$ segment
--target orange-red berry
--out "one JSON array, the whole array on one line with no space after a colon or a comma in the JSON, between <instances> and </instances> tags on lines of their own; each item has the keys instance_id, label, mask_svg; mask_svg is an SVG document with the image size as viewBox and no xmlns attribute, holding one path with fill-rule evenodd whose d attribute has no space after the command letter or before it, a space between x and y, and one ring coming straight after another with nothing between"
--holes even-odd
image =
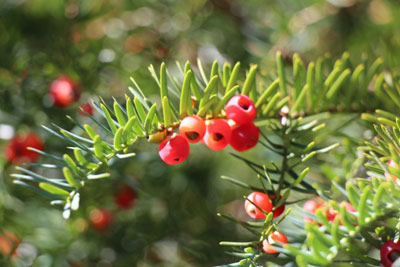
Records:
<instances>
[{"instance_id":1,"label":"orange-red berry","mask_svg":"<svg viewBox=\"0 0 400 267\"><path fill-rule=\"evenodd\" d=\"M175 134L170 137L169 137L159 145L159 153L160 157L166 164L170 165L174 165L179 163L185 160L189 155L190 150L188 142L185 138L179 135Z\"/></svg>"},{"instance_id":2,"label":"orange-red berry","mask_svg":"<svg viewBox=\"0 0 400 267\"><path fill-rule=\"evenodd\" d=\"M214 119L206 121L206 133L204 136L203 140L204 142L207 146L208 147L213 150L221 150L225 148L230 142L231 136L231 129L227 121L223 119Z\"/></svg>"},{"instance_id":3,"label":"orange-red berry","mask_svg":"<svg viewBox=\"0 0 400 267\"><path fill-rule=\"evenodd\" d=\"M329 221L333 222L336 217L339 213L334 209L330 207L329 207L326 212L326 216ZM356 211L352 205L348 202L343 201L342 203L341 201L341 206L344 203L347 212L352 213L356 212Z\"/></svg>"},{"instance_id":4,"label":"orange-red berry","mask_svg":"<svg viewBox=\"0 0 400 267\"><path fill-rule=\"evenodd\" d=\"M306 201L304 205L304 210L310 213L315 214L317 209L322 209L323 213L324 211L326 216L327 220L333 222L338 214L340 213L331 207L329 207L327 203L323 200L318 197L314 199ZM344 201L340 203L343 205L343 202L346 207L346 211L352 213L356 212L355 208L349 203ZM308 222L315 223L315 221L309 217L305 217L305 221Z\"/></svg>"},{"instance_id":5,"label":"orange-red berry","mask_svg":"<svg viewBox=\"0 0 400 267\"><path fill-rule=\"evenodd\" d=\"M203 139L204 136L206 131L206 126L204 120L200 117L196 115L190 115L192 116L185 117L181 122L179 128L180 135L184 137L189 143L194 143L198 142Z\"/></svg>"},{"instance_id":6,"label":"orange-red berry","mask_svg":"<svg viewBox=\"0 0 400 267\"><path fill-rule=\"evenodd\" d=\"M268 238L263 240L263 248L264 252L271 254L273 254L280 253L270 244L276 244L278 243L282 245L283 244L288 244L288 239L286 235L282 233L275 231L268 236Z\"/></svg>"},{"instance_id":7,"label":"orange-red berry","mask_svg":"<svg viewBox=\"0 0 400 267\"><path fill-rule=\"evenodd\" d=\"M321 198L318 197L312 200L307 200L304 205L304 210L312 214L315 214L316 210L319 208L323 207L325 203ZM308 217L305 217L305 221L308 222L314 223L315 221L312 219Z\"/></svg>"},{"instance_id":8,"label":"orange-red berry","mask_svg":"<svg viewBox=\"0 0 400 267\"><path fill-rule=\"evenodd\" d=\"M248 201L247 199L244 204L246 213L252 218L255 219L263 219L267 216L263 212L267 213L272 212L273 208L273 205L271 200L269 196L266 194L262 192L253 192L247 197ZM283 212L285 208L283 204L282 206L280 206L275 209L273 217L275 218L279 216Z\"/></svg>"}]
</instances>

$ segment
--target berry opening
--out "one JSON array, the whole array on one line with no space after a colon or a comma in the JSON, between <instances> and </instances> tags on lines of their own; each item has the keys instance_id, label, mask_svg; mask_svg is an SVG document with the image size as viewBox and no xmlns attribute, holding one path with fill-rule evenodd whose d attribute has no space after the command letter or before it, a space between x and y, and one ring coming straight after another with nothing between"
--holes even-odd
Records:
<instances>
[{"instance_id":1,"label":"berry opening","mask_svg":"<svg viewBox=\"0 0 400 267\"><path fill-rule=\"evenodd\" d=\"M199 133L195 132L186 132L185 134L188 139L191 140L195 140L199 137Z\"/></svg>"},{"instance_id":2,"label":"berry opening","mask_svg":"<svg viewBox=\"0 0 400 267\"><path fill-rule=\"evenodd\" d=\"M250 105L246 99L241 98L238 103L241 108L245 110L248 110L250 107Z\"/></svg>"},{"instance_id":3,"label":"berry opening","mask_svg":"<svg viewBox=\"0 0 400 267\"><path fill-rule=\"evenodd\" d=\"M178 158L176 158L173 160L178 162L180 159Z\"/></svg>"},{"instance_id":4,"label":"berry opening","mask_svg":"<svg viewBox=\"0 0 400 267\"><path fill-rule=\"evenodd\" d=\"M389 259L393 262L397 260L399 257L400 259L400 251L398 250L394 250L396 251L391 252L388 256Z\"/></svg>"},{"instance_id":5,"label":"berry opening","mask_svg":"<svg viewBox=\"0 0 400 267\"><path fill-rule=\"evenodd\" d=\"M215 141L219 141L223 139L224 136L222 134L218 133L214 133L213 132L212 137Z\"/></svg>"},{"instance_id":6,"label":"berry opening","mask_svg":"<svg viewBox=\"0 0 400 267\"><path fill-rule=\"evenodd\" d=\"M255 208L251 208L250 207L249 212L255 214L256 212Z\"/></svg>"}]
</instances>

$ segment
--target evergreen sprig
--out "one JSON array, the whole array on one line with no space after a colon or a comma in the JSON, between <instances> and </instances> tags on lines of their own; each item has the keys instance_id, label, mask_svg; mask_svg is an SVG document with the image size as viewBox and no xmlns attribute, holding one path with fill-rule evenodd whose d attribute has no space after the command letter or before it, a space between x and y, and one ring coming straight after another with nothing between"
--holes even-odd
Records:
<instances>
[{"instance_id":1,"label":"evergreen sprig","mask_svg":"<svg viewBox=\"0 0 400 267\"><path fill-rule=\"evenodd\" d=\"M194 113L206 119L225 116L223 108L232 96L239 93L249 95L254 102L258 111L256 124L260 127L264 138L259 143L269 150L281 156L281 161L278 165L272 162L268 166L253 162L238 155L234 155L255 171L261 182L261 187L246 184L233 178L223 177L234 183L252 190L265 191L276 196L274 205L290 205L305 198L289 202L288 198L292 190L307 194L321 194L306 180L309 167L305 164L317 154L327 152L338 145L332 144L327 147L319 147L315 141L326 124L319 121L329 112L349 112L354 113L368 112L380 106L383 102L397 111L400 105L399 80L388 72L382 72L383 62L379 58L371 64L364 63L353 67L348 52L334 62L330 57L323 57L306 65L296 53L293 57L293 65L287 67L279 51L276 56L277 70L266 75L255 65L250 67L245 78L241 79L240 62L231 67L228 63L220 69L217 61L213 63L208 74L200 60L197 64L199 75L188 62L184 66L176 63L181 73L180 77L172 77L163 62L158 73L152 65L149 70L160 89L160 107L147 98L136 81L132 78L133 86L128 88L132 96L126 96L124 104L115 99L111 105L102 98L93 104L99 116L87 114L93 123L83 125L70 118L85 134L79 135L54 124L52 128L44 126L47 131L66 142L70 151L62 157L34 150L55 163L30 164L26 167L18 167L20 173L12 175L17 183L51 198L53 204L63 204L65 219L70 216L71 211L79 208L80 189L90 180L109 177L110 159L118 160L135 156L134 145L138 139L145 138L154 143L159 143L176 129L183 118ZM343 206L334 201L329 203L339 214L332 225L320 213L315 214L321 225L299 223L304 231L305 241L275 248L287 256L277 258L260 253L259 244L282 220L274 221L271 214L261 223L239 221L229 216L224 217L239 223L258 236L258 240L243 243L225 242L221 244L233 246L236 250L230 254L244 259L232 265L256 266L262 261L285 262L295 257L299 266L324 265L334 262L340 255L351 262L354 258L345 257L357 254L357 261L366 264L377 264L376 260L362 255L358 244L366 240L373 244L377 237L384 238L380 231L382 223L397 215L396 210L389 203L398 203L400 197L388 200L391 196L397 197L400 193L393 181L384 181L384 172L400 176L400 170L385 165L385 161L392 158L399 164L400 138L400 120L394 115L380 110L374 115L366 113L362 117L376 123L377 138L375 143L366 142L364 149L370 162L366 165L372 180L360 179L348 182L346 188L340 190L357 210L354 214L348 213ZM63 179L46 177L35 172L35 168L58 169L63 173ZM264 130L271 132L280 137L281 142L272 141ZM314 138L305 141L301 136L310 136ZM289 215L289 210L283 218Z\"/></svg>"}]
</instances>

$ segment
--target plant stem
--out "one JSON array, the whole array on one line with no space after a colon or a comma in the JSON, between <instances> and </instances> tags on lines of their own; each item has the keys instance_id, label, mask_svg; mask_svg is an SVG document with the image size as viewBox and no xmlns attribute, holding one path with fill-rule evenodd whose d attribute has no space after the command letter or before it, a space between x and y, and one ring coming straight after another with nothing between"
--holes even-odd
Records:
<instances>
[{"instance_id":1,"label":"plant stem","mask_svg":"<svg viewBox=\"0 0 400 267\"><path fill-rule=\"evenodd\" d=\"M288 165L287 158L290 144L290 140L289 136L286 132L286 127L283 127L282 131L283 135L283 141L282 162L281 171L280 175L278 188L277 193L276 200L279 201L280 195L281 190L283 189L285 178L285 174L287 170Z\"/></svg>"}]
</instances>

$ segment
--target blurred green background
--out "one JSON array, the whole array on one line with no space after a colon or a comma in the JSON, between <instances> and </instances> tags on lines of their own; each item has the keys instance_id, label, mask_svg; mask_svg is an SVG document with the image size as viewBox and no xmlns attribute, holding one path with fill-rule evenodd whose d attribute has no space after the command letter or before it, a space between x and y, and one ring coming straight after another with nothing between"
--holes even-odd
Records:
<instances>
[{"instance_id":1,"label":"blurred green background","mask_svg":"<svg viewBox=\"0 0 400 267\"><path fill-rule=\"evenodd\" d=\"M166 62L172 75L177 71L175 60L184 63L189 60L195 68L199 57L208 68L214 60L233 63L239 60L246 69L250 63L260 64L263 73L273 69L276 50L281 50L289 66L293 53L298 52L305 62L328 53L335 59L347 50L355 62L382 57L387 67L397 71L400 66L400 2L396 0L203 0L180 1L176 0L1 0L0 5L0 148L2 152L14 134L36 132L44 140L46 151L61 155L65 148L64 144L41 129L40 125L58 124L68 129L73 128L66 114L83 123L90 120L77 112L79 105L100 96L109 101L112 96L122 100L131 84L130 76L135 78L147 94L156 94L158 90L147 69L151 63L157 68L162 61ZM156 146L142 142L137 146L138 157L114 163L111 179L89 184L81 195L81 207L68 221L62 218L61 209L50 206L45 198L13 184L9 175L15 166L7 162L4 153L0 153L0 236L5 236L6 230L18 237L18 256L10 257L0 248L1 266L208 266L234 261L217 243L222 240L242 240L247 236L243 229L217 217L216 212L230 213L240 218L246 218L243 208L242 195L250 193L219 179L222 174L234 176L246 181L254 181L255 175L242 163L232 158L225 152L210 153L206 147L195 145L188 161L176 167L168 167L159 160ZM64 109L53 106L48 94L50 83L60 75L66 75L79 83L82 93L80 100ZM363 124L357 123L346 129L351 138L341 138L343 157L330 159L333 165L343 165L346 170L352 170L357 156L353 151L357 138L370 135ZM114 201L114 195L118 188L127 184L138 193L138 199L130 210L119 210ZM95 208L111 210L114 222L104 231L97 231L91 226L90 213ZM331 176L337 179L345 178L346 172L336 173L331 166L324 165L315 170L314 177ZM248 157L271 160L272 155L259 148L244 155Z\"/></svg>"}]
</instances>

